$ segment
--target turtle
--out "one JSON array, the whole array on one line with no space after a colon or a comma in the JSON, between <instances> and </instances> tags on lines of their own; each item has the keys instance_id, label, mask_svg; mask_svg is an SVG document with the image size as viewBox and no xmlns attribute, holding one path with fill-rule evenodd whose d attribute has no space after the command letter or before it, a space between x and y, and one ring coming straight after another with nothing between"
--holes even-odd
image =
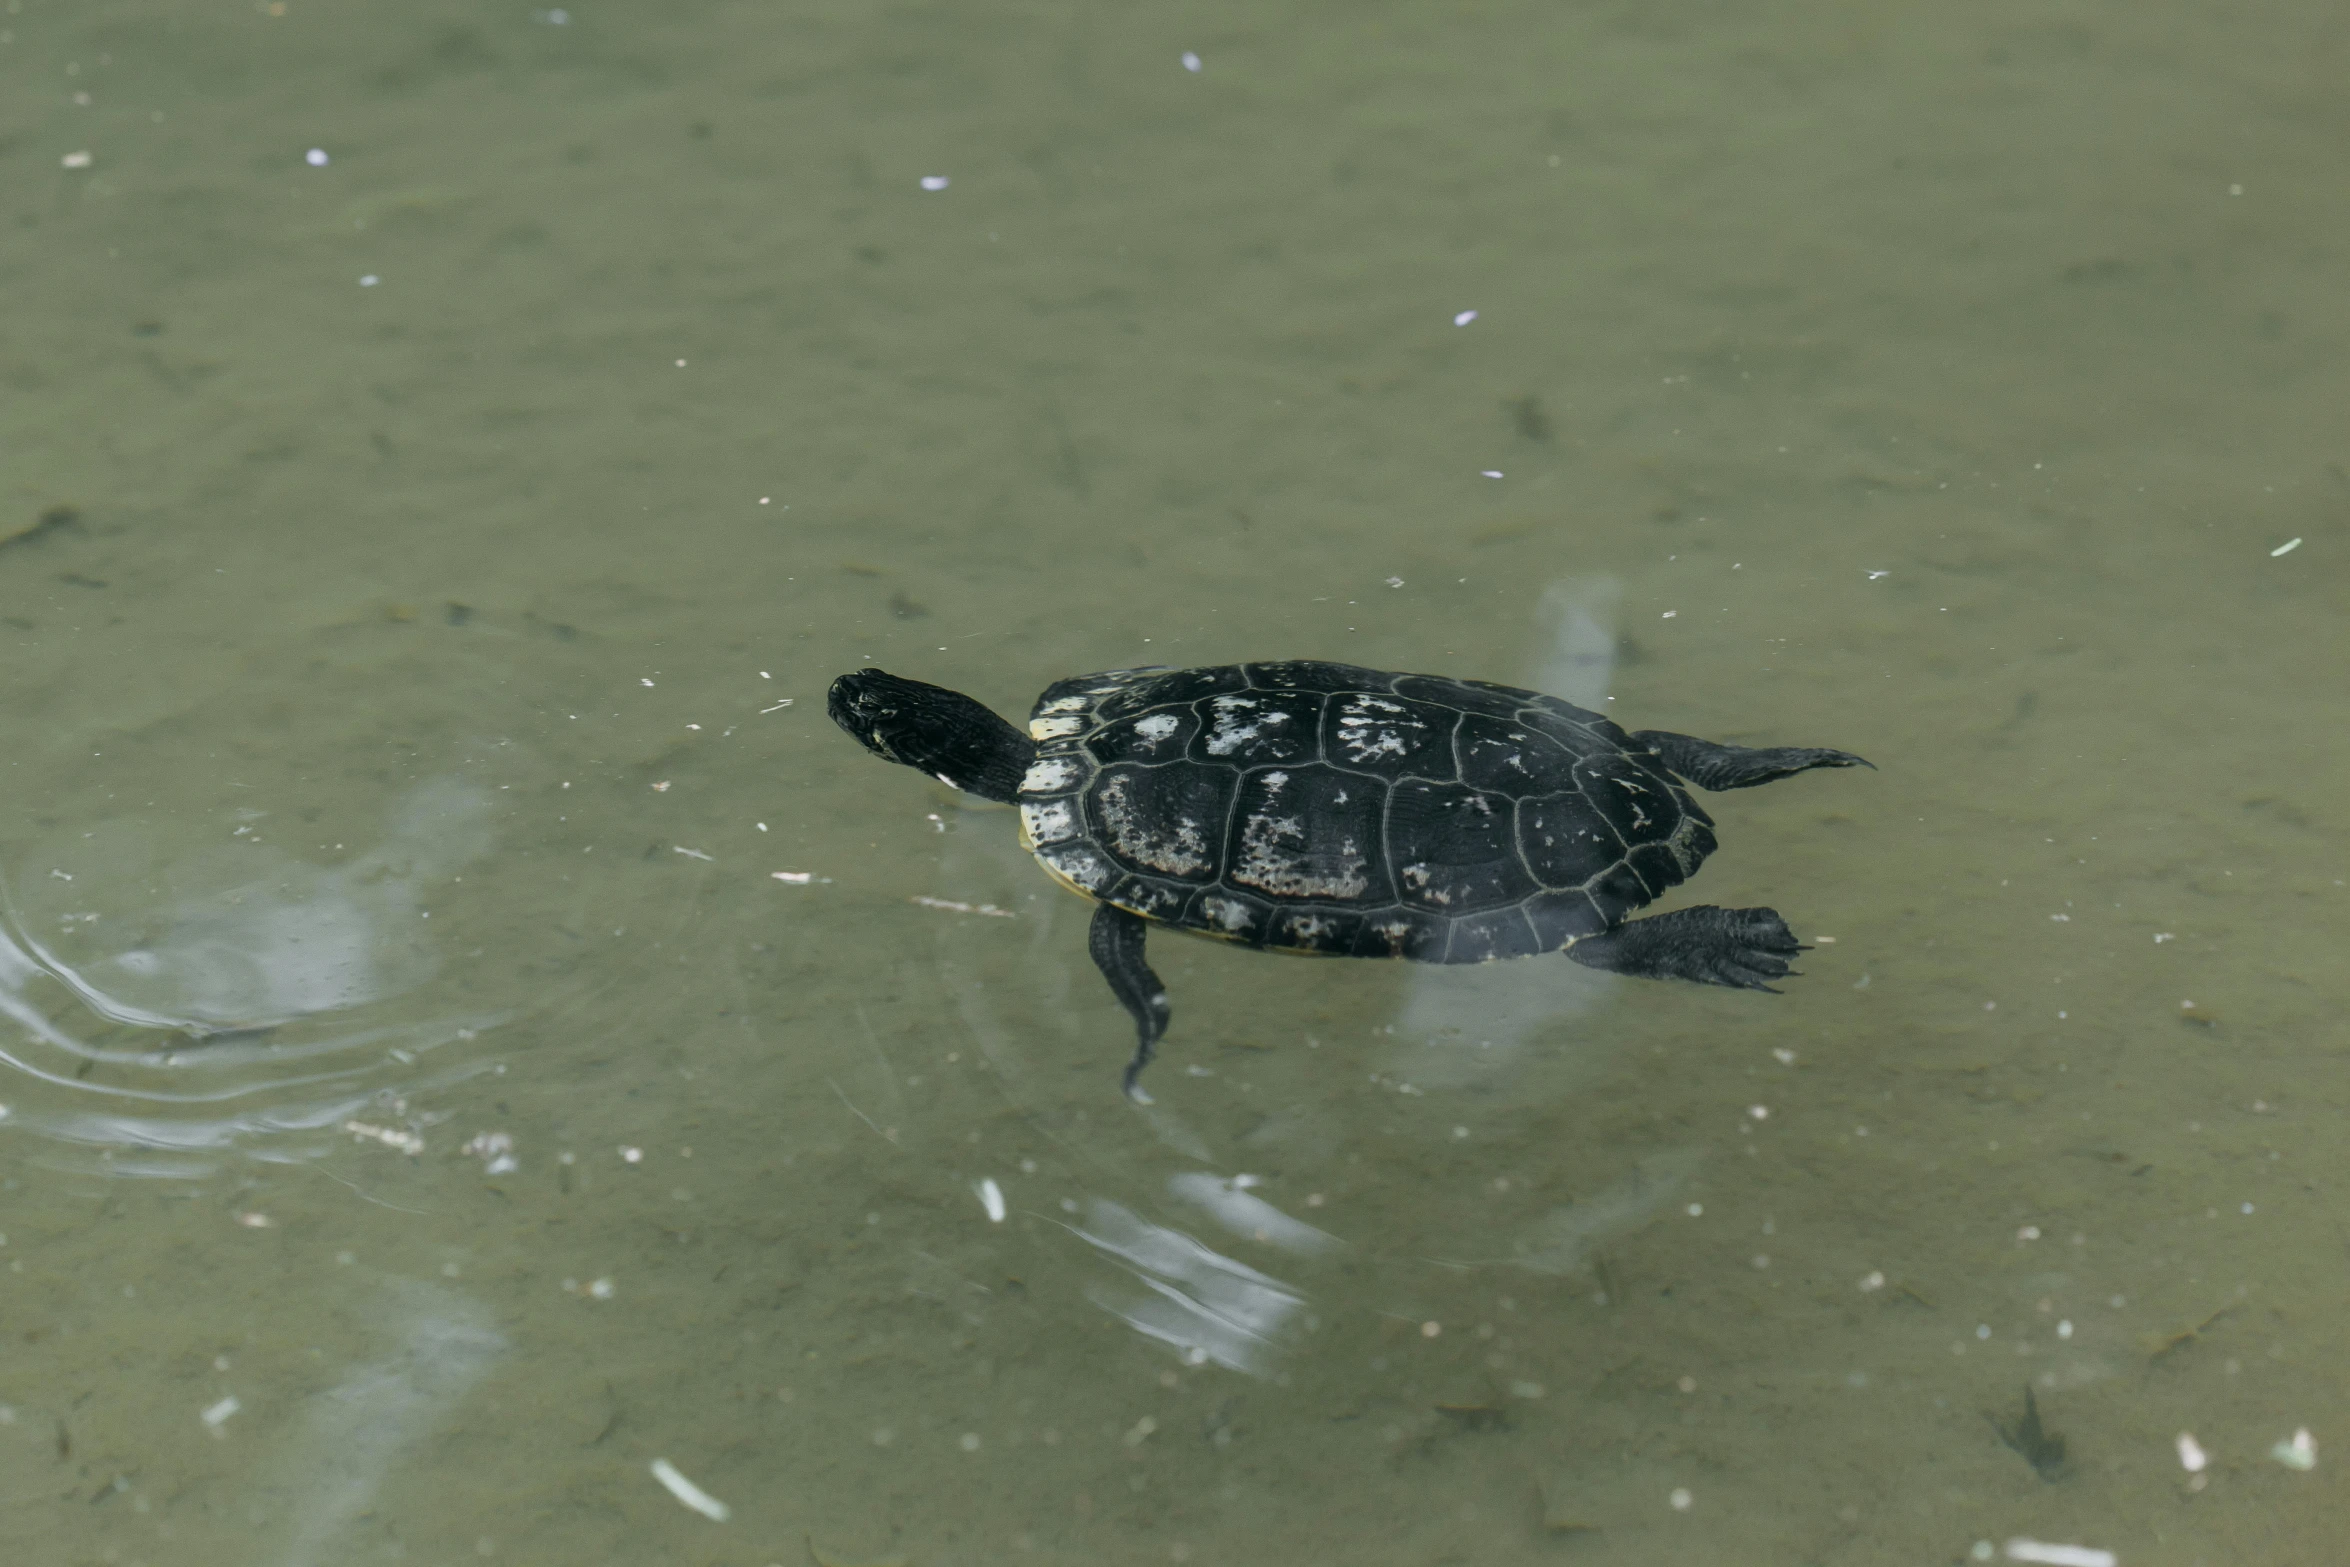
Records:
<instances>
[{"instance_id":1,"label":"turtle","mask_svg":"<svg viewBox=\"0 0 2350 1567\"><path fill-rule=\"evenodd\" d=\"M1278 952L1465 964L1559 952L1594 970L1771 991L1802 947L1775 909L1690 906L1636 920L1627 917L1691 876L1716 845L1713 820L1684 789L1737 790L1825 767L1873 766L1849 751L1804 747L1744 748L1651 729L1628 733L1608 717L1544 694L1492 683L1307 660L1117 670L1065 679L1043 690L1024 734L971 696L873 668L839 677L828 691L829 716L876 756L917 769L960 791L1019 807L1021 840L1056 881L1094 903L1088 950L1138 1032L1122 1088L1147 1104L1139 1081L1172 1017L1164 986L1144 958L1151 924Z\"/></svg>"}]
</instances>

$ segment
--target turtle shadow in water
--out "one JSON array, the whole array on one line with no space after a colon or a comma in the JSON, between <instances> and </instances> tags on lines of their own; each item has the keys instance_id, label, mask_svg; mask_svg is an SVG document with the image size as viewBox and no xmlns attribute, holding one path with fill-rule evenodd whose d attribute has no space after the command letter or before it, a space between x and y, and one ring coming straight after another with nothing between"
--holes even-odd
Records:
<instances>
[{"instance_id":1,"label":"turtle shadow in water","mask_svg":"<svg viewBox=\"0 0 2350 1567\"><path fill-rule=\"evenodd\" d=\"M1408 995L1395 1017L1381 1069L1424 1087L1459 1086L1514 1067L1527 1041L1546 1025L1581 1016L1606 1004L1620 977L1550 956L1465 966L1411 965ZM1537 608L1537 637L1526 663L1528 687L1595 711L1604 711L1616 656L1615 612L1621 589L1614 577L1563 578L1546 590Z\"/></svg>"}]
</instances>

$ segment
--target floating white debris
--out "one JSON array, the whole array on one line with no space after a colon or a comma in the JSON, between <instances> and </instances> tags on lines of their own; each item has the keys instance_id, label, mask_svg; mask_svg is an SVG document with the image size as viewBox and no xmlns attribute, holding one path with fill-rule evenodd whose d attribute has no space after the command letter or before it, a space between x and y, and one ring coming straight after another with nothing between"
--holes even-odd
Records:
<instances>
[{"instance_id":1,"label":"floating white debris","mask_svg":"<svg viewBox=\"0 0 2350 1567\"><path fill-rule=\"evenodd\" d=\"M1496 480L1504 479L1505 473L1501 470L1480 470L1481 476Z\"/></svg>"},{"instance_id":2,"label":"floating white debris","mask_svg":"<svg viewBox=\"0 0 2350 1567\"><path fill-rule=\"evenodd\" d=\"M925 896L914 896L908 900L916 905L944 911L1007 918L1017 917L1015 913L990 904L973 905L968 903Z\"/></svg>"},{"instance_id":3,"label":"floating white debris","mask_svg":"<svg viewBox=\"0 0 2350 1567\"><path fill-rule=\"evenodd\" d=\"M772 879L795 885L808 885L814 880L813 873L803 872L779 871L770 873Z\"/></svg>"},{"instance_id":4,"label":"floating white debris","mask_svg":"<svg viewBox=\"0 0 2350 1567\"><path fill-rule=\"evenodd\" d=\"M920 178L919 185L925 191L934 192L946 190L950 183L950 177L942 175L927 175Z\"/></svg>"},{"instance_id":5,"label":"floating white debris","mask_svg":"<svg viewBox=\"0 0 2350 1567\"><path fill-rule=\"evenodd\" d=\"M2004 1552L2009 1560L2047 1564L2051 1567L2114 1567L2118 1559L2113 1552L2105 1549L2066 1544L2049 1543L2018 1537L2005 1541Z\"/></svg>"},{"instance_id":6,"label":"floating white debris","mask_svg":"<svg viewBox=\"0 0 2350 1567\"><path fill-rule=\"evenodd\" d=\"M1890 575L1888 570L1877 569L1867 571L1867 579L1872 581L1881 579Z\"/></svg>"},{"instance_id":7,"label":"floating white debris","mask_svg":"<svg viewBox=\"0 0 2350 1567\"><path fill-rule=\"evenodd\" d=\"M1693 1494L1686 1488L1676 1488L1671 1492L1668 1500L1674 1511L1686 1512L1693 1506Z\"/></svg>"},{"instance_id":8,"label":"floating white debris","mask_svg":"<svg viewBox=\"0 0 2350 1567\"><path fill-rule=\"evenodd\" d=\"M312 167L326 167L330 161L329 154L322 148L313 147L305 153L305 162Z\"/></svg>"},{"instance_id":9,"label":"floating white debris","mask_svg":"<svg viewBox=\"0 0 2350 1567\"><path fill-rule=\"evenodd\" d=\"M2191 1433L2182 1431L2176 1438L2176 1448L2182 1468L2191 1474L2198 1474L2208 1466L2208 1456Z\"/></svg>"},{"instance_id":10,"label":"floating white debris","mask_svg":"<svg viewBox=\"0 0 2350 1567\"><path fill-rule=\"evenodd\" d=\"M730 1516L730 1508L710 1495L684 1476L666 1458L656 1458L651 1462L650 1472L682 1504L714 1521L725 1522Z\"/></svg>"},{"instance_id":11,"label":"floating white debris","mask_svg":"<svg viewBox=\"0 0 2350 1567\"><path fill-rule=\"evenodd\" d=\"M394 1128L382 1127L356 1120L345 1120L340 1128L357 1137L376 1141L412 1156L421 1155L425 1146L421 1137L413 1133Z\"/></svg>"},{"instance_id":12,"label":"floating white debris","mask_svg":"<svg viewBox=\"0 0 2350 1567\"><path fill-rule=\"evenodd\" d=\"M513 1139L509 1134L502 1132L487 1132L478 1134L466 1143L461 1152L484 1160L486 1174L494 1175L508 1173L518 1169L518 1162L513 1155Z\"/></svg>"},{"instance_id":13,"label":"floating white debris","mask_svg":"<svg viewBox=\"0 0 2350 1567\"><path fill-rule=\"evenodd\" d=\"M1180 60L1183 67L1187 72L1198 73L1203 70L1203 63L1199 55L1194 52L1186 50L1181 56Z\"/></svg>"},{"instance_id":14,"label":"floating white debris","mask_svg":"<svg viewBox=\"0 0 2350 1567\"><path fill-rule=\"evenodd\" d=\"M1479 312L1474 309L1465 309L1456 313L1453 319L1453 324L1457 327L1463 327L1478 319Z\"/></svg>"},{"instance_id":15,"label":"floating white debris","mask_svg":"<svg viewBox=\"0 0 2350 1567\"><path fill-rule=\"evenodd\" d=\"M2298 536L2268 552L2272 558L2280 557L2291 552L2302 544L2303 539Z\"/></svg>"},{"instance_id":16,"label":"floating white debris","mask_svg":"<svg viewBox=\"0 0 2350 1567\"><path fill-rule=\"evenodd\" d=\"M221 1399L201 1412L200 1419L206 1427L216 1432L241 1409L241 1403L233 1394Z\"/></svg>"},{"instance_id":17,"label":"floating white debris","mask_svg":"<svg viewBox=\"0 0 2350 1567\"><path fill-rule=\"evenodd\" d=\"M681 846L673 846L673 852L679 855L707 862L713 862L714 857L705 852Z\"/></svg>"},{"instance_id":18,"label":"floating white debris","mask_svg":"<svg viewBox=\"0 0 2350 1567\"><path fill-rule=\"evenodd\" d=\"M984 1178L973 1186L991 1223L1001 1223L1005 1219L1007 1210L1004 1196L997 1182L992 1178Z\"/></svg>"},{"instance_id":19,"label":"floating white debris","mask_svg":"<svg viewBox=\"0 0 2350 1567\"><path fill-rule=\"evenodd\" d=\"M2290 1440L2278 1442L2271 1450L2272 1459L2290 1468L2305 1472L2313 1469L2316 1461L2316 1448L2310 1432L2307 1428L2299 1428Z\"/></svg>"},{"instance_id":20,"label":"floating white debris","mask_svg":"<svg viewBox=\"0 0 2350 1567\"><path fill-rule=\"evenodd\" d=\"M793 705L794 699L786 698L770 706L759 710L761 714L773 713Z\"/></svg>"},{"instance_id":21,"label":"floating white debris","mask_svg":"<svg viewBox=\"0 0 2350 1567\"><path fill-rule=\"evenodd\" d=\"M258 1229L273 1227L274 1222L268 1214L257 1211L241 1211L235 1214L235 1222L243 1227Z\"/></svg>"},{"instance_id":22,"label":"floating white debris","mask_svg":"<svg viewBox=\"0 0 2350 1567\"><path fill-rule=\"evenodd\" d=\"M71 170L85 169L92 166L93 156L89 151L81 150L64 154L61 160L62 167Z\"/></svg>"}]
</instances>

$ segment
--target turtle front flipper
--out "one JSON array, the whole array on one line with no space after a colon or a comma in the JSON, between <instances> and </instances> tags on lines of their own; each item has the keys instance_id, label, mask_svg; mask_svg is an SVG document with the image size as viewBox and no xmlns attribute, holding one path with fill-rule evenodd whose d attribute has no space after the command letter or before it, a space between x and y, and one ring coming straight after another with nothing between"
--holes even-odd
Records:
<instances>
[{"instance_id":1,"label":"turtle front flipper","mask_svg":"<svg viewBox=\"0 0 2350 1567\"><path fill-rule=\"evenodd\" d=\"M1638 731L1630 738L1660 759L1670 771L1707 790L1716 792L1760 785L1817 767L1874 766L1855 754L1827 748L1785 747L1756 749L1711 742L1671 732Z\"/></svg>"},{"instance_id":2,"label":"turtle front flipper","mask_svg":"<svg viewBox=\"0 0 2350 1567\"><path fill-rule=\"evenodd\" d=\"M1769 982L1792 974L1789 960L1805 950L1775 910L1766 908L1726 909L1711 905L1690 907L1626 923L1600 934L1576 939L1566 947L1566 955L1587 967L1639 977L1669 979L1776 992Z\"/></svg>"},{"instance_id":3,"label":"turtle front flipper","mask_svg":"<svg viewBox=\"0 0 2350 1567\"><path fill-rule=\"evenodd\" d=\"M1124 1072L1122 1087L1127 1096L1139 1103L1152 1103L1151 1097L1138 1084L1139 1075L1154 1056L1156 1044L1168 1027L1172 1012L1163 984L1145 961L1146 921L1131 912L1103 903L1095 909L1089 932L1089 951L1117 998L1135 1020L1138 1036L1137 1051Z\"/></svg>"}]
</instances>

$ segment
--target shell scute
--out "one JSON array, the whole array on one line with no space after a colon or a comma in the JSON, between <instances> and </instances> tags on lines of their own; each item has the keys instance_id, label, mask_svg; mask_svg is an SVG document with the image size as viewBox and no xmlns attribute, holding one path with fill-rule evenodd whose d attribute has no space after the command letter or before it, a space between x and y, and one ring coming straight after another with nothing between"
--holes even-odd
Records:
<instances>
[{"instance_id":1,"label":"shell scute","mask_svg":"<svg viewBox=\"0 0 2350 1567\"><path fill-rule=\"evenodd\" d=\"M1484 962L1531 955L1544 949L1523 908L1515 906L1454 920L1445 960L1451 963Z\"/></svg>"},{"instance_id":2,"label":"shell scute","mask_svg":"<svg viewBox=\"0 0 2350 1567\"><path fill-rule=\"evenodd\" d=\"M1413 776L1442 780L1458 777L1451 737L1461 715L1449 708L1374 691L1357 691L1331 695L1325 710L1322 755L1333 764L1391 779Z\"/></svg>"},{"instance_id":3,"label":"shell scute","mask_svg":"<svg viewBox=\"0 0 2350 1567\"><path fill-rule=\"evenodd\" d=\"M1620 755L1633 747L1627 735L1615 724L1601 715L1589 713L1562 703L1520 709L1518 721L1558 744L1578 759Z\"/></svg>"},{"instance_id":4,"label":"shell scute","mask_svg":"<svg viewBox=\"0 0 2350 1567\"><path fill-rule=\"evenodd\" d=\"M1267 933L1267 945L1289 951L1340 956L1353 955L1366 916L1354 911L1322 907L1276 909Z\"/></svg>"},{"instance_id":5,"label":"shell scute","mask_svg":"<svg viewBox=\"0 0 2350 1567\"><path fill-rule=\"evenodd\" d=\"M1584 891L1544 892L1529 900L1524 907L1543 951L1560 950L1574 940L1604 931L1612 923Z\"/></svg>"},{"instance_id":6,"label":"shell scute","mask_svg":"<svg viewBox=\"0 0 2350 1567\"><path fill-rule=\"evenodd\" d=\"M1451 922L1443 917L1410 908L1394 907L1365 915L1352 952L1357 957L1399 958L1419 961L1442 962L1449 942Z\"/></svg>"},{"instance_id":7,"label":"shell scute","mask_svg":"<svg viewBox=\"0 0 2350 1567\"><path fill-rule=\"evenodd\" d=\"M1129 874L1121 878L1106 895L1105 900L1147 918L1168 921L1178 919L1194 888L1152 877Z\"/></svg>"},{"instance_id":8,"label":"shell scute","mask_svg":"<svg viewBox=\"0 0 2350 1567\"><path fill-rule=\"evenodd\" d=\"M1619 862L1588 882L1584 889L1595 907L1611 926L1631 911L1645 905L1651 898L1644 884L1628 862Z\"/></svg>"},{"instance_id":9,"label":"shell scute","mask_svg":"<svg viewBox=\"0 0 2350 1567\"><path fill-rule=\"evenodd\" d=\"M1528 725L1474 713L1462 716L1454 737L1461 781L1469 787L1522 797L1572 787L1576 755Z\"/></svg>"},{"instance_id":10,"label":"shell scute","mask_svg":"<svg viewBox=\"0 0 2350 1567\"><path fill-rule=\"evenodd\" d=\"M1685 879L1685 874L1670 843L1649 843L1632 848L1626 856L1626 862L1645 888L1648 901L1658 897Z\"/></svg>"},{"instance_id":11,"label":"shell scute","mask_svg":"<svg viewBox=\"0 0 2350 1567\"><path fill-rule=\"evenodd\" d=\"M1225 861L1227 881L1278 899L1348 902L1368 899L1383 902L1392 896L1383 865L1382 830L1385 790L1322 765L1257 770L1243 778L1232 813L1233 834Z\"/></svg>"},{"instance_id":12,"label":"shell scute","mask_svg":"<svg viewBox=\"0 0 2350 1567\"><path fill-rule=\"evenodd\" d=\"M1391 789L1386 833L1400 902L1410 906L1457 917L1521 900L1539 889L1519 857L1515 840L1514 810L1509 799L1455 785L1406 780Z\"/></svg>"},{"instance_id":13,"label":"shell scute","mask_svg":"<svg viewBox=\"0 0 2350 1567\"><path fill-rule=\"evenodd\" d=\"M1157 707L1105 725L1086 736L1083 742L1087 751L1102 764L1125 761L1147 764L1182 760L1201 727L1200 717L1187 706Z\"/></svg>"},{"instance_id":14,"label":"shell scute","mask_svg":"<svg viewBox=\"0 0 2350 1567\"><path fill-rule=\"evenodd\" d=\"M1323 697L1317 693L1277 693L1253 691L1212 695L1194 704L1204 727L1188 747L1191 760L1240 767L1287 764L1313 760L1318 754Z\"/></svg>"},{"instance_id":15,"label":"shell scute","mask_svg":"<svg viewBox=\"0 0 2350 1567\"><path fill-rule=\"evenodd\" d=\"M1534 704L1539 694L1477 681L1457 680L1428 676L1400 676L1393 681L1392 687L1396 694L1461 710L1511 720L1520 709Z\"/></svg>"},{"instance_id":16,"label":"shell scute","mask_svg":"<svg viewBox=\"0 0 2350 1567\"><path fill-rule=\"evenodd\" d=\"M1253 687L1266 690L1290 690L1322 693L1374 691L1385 691L1393 680L1392 676L1362 667L1330 662L1309 660L1249 664L1243 666Z\"/></svg>"},{"instance_id":17,"label":"shell scute","mask_svg":"<svg viewBox=\"0 0 2350 1567\"><path fill-rule=\"evenodd\" d=\"M1664 840L1673 834L1681 819L1680 791L1627 758L1602 756L1577 763L1573 770L1574 782L1592 809L1610 825L1627 846Z\"/></svg>"},{"instance_id":18,"label":"shell scute","mask_svg":"<svg viewBox=\"0 0 2350 1567\"><path fill-rule=\"evenodd\" d=\"M1038 859L1059 878L1089 895L1098 896L1116 880L1117 872L1102 853L1082 841L1038 847L1035 851Z\"/></svg>"},{"instance_id":19,"label":"shell scute","mask_svg":"<svg viewBox=\"0 0 2350 1567\"><path fill-rule=\"evenodd\" d=\"M1214 694L1244 690L1249 683L1238 665L1211 668L1124 672L1116 678L1120 683L1101 698L1095 714L1105 723L1158 706L1187 704Z\"/></svg>"},{"instance_id":20,"label":"shell scute","mask_svg":"<svg viewBox=\"0 0 2350 1567\"><path fill-rule=\"evenodd\" d=\"M1272 905L1265 900L1218 887L1193 894L1179 923L1205 933L1253 945L1265 945L1275 912Z\"/></svg>"},{"instance_id":21,"label":"shell scute","mask_svg":"<svg viewBox=\"0 0 2350 1567\"><path fill-rule=\"evenodd\" d=\"M1625 857L1625 847L1605 817L1594 811L1580 793L1566 793L1521 801L1518 808L1519 849L1530 871L1546 888L1578 888Z\"/></svg>"},{"instance_id":22,"label":"shell scute","mask_svg":"<svg viewBox=\"0 0 2350 1567\"><path fill-rule=\"evenodd\" d=\"M1225 834L1237 778L1226 770L1193 768L1145 769L1122 764L1103 769L1086 792L1086 815L1097 842L1127 870L1196 882L1215 880L1225 860Z\"/></svg>"}]
</instances>

